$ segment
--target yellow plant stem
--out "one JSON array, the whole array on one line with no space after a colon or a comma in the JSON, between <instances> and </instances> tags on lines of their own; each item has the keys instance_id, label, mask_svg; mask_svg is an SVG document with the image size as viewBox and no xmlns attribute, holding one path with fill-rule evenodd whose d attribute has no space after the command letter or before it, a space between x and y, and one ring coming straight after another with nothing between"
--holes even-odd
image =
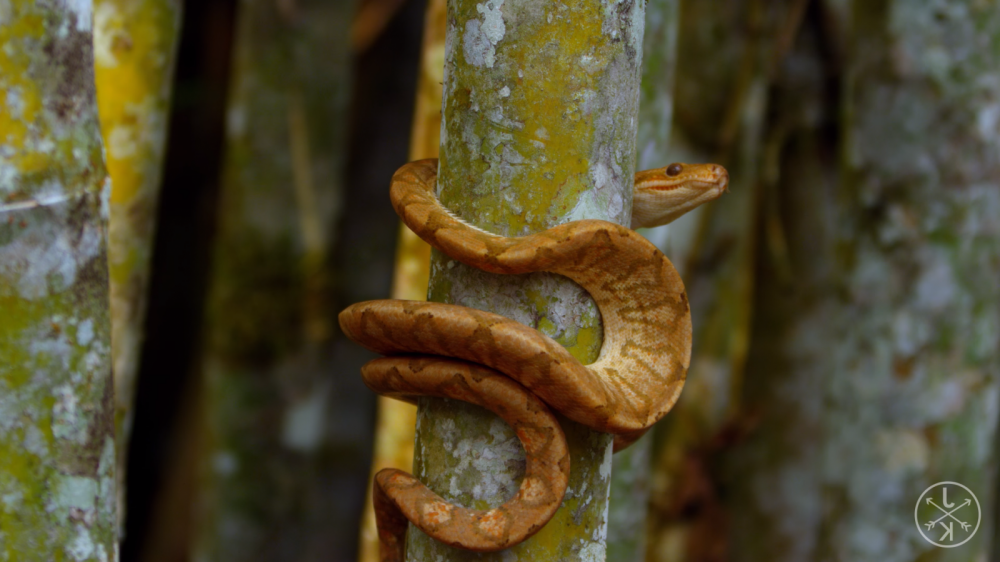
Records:
<instances>
[{"instance_id":1,"label":"yellow plant stem","mask_svg":"<svg viewBox=\"0 0 1000 562\"><path fill-rule=\"evenodd\" d=\"M112 349L115 383L115 418L118 465L118 504L120 532L124 526L126 464L145 315L150 272L150 262L162 172L175 54L179 38L180 0L94 0L95 75L98 104L109 172L112 179L109 236L109 261L111 285Z\"/></svg>"}]
</instances>

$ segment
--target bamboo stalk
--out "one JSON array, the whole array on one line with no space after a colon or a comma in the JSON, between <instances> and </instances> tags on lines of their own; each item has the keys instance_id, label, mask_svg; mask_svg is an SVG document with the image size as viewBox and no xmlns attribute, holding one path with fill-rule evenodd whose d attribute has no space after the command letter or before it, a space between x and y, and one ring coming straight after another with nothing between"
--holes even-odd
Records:
<instances>
[{"instance_id":1,"label":"bamboo stalk","mask_svg":"<svg viewBox=\"0 0 1000 562\"><path fill-rule=\"evenodd\" d=\"M731 433L739 434L752 416L741 409L741 389L751 326L759 190L770 70L766 62L771 60L780 22L784 22L788 2L729 1L724 9L699 2L682 0L676 97L678 111L671 148L696 160L710 159L724 164L732 175L731 192L713 204L671 225L670 255L682 272L691 302L694 331L692 359L683 396L656 432L657 444L654 465L649 559L656 562L725 559L731 547L727 539L729 525L716 458L732 445L724 439Z\"/></svg>"},{"instance_id":2,"label":"bamboo stalk","mask_svg":"<svg viewBox=\"0 0 1000 562\"><path fill-rule=\"evenodd\" d=\"M579 218L600 218L625 224L629 214L634 158L644 2L621 5L600 1L557 5L535 1L506 6L500 1L483 4L468 0L451 0L448 10L439 195L446 206L478 227L504 235L520 235ZM523 452L509 428L492 415L458 402L426 399L419 404L414 474L447 499L478 508L497 505L514 493L523 469ZM579 287L545 274L501 278L468 268L437 255L432 259L429 301L458 303L499 313L538 328L561 343L585 363L596 359L602 338L596 306ZM573 465L567 497L552 521L530 540L501 553L478 555L444 546L411 529L408 544L409 560L501 560L513 556L533 560L603 560L611 450L611 438L565 421Z\"/></svg>"},{"instance_id":3,"label":"bamboo stalk","mask_svg":"<svg viewBox=\"0 0 1000 562\"><path fill-rule=\"evenodd\" d=\"M113 358L115 385L119 534L124 533L126 463L145 318L151 254L161 180L175 56L178 41L181 6L177 0L94 0L95 72L98 105L112 188L110 208L109 257Z\"/></svg>"}]
</instances>

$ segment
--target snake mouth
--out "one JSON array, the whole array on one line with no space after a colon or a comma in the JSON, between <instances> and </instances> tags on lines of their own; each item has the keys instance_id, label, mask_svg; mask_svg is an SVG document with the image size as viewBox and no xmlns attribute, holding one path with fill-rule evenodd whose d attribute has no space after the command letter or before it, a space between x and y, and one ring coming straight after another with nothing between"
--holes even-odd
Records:
<instances>
[{"instance_id":1,"label":"snake mouth","mask_svg":"<svg viewBox=\"0 0 1000 562\"><path fill-rule=\"evenodd\" d=\"M715 188L720 196L724 192L729 192L729 175L727 170L722 166L714 164L704 166L705 169L698 180L706 188Z\"/></svg>"},{"instance_id":2,"label":"snake mouth","mask_svg":"<svg viewBox=\"0 0 1000 562\"><path fill-rule=\"evenodd\" d=\"M730 192L729 185L729 175L727 171L719 165L718 176L716 182L719 188L719 193L726 192Z\"/></svg>"},{"instance_id":3,"label":"snake mouth","mask_svg":"<svg viewBox=\"0 0 1000 562\"><path fill-rule=\"evenodd\" d=\"M695 180L698 185L706 191L713 190L720 196L724 193L729 191L729 176L728 171L723 167L715 164L706 166L707 169Z\"/></svg>"},{"instance_id":4,"label":"snake mouth","mask_svg":"<svg viewBox=\"0 0 1000 562\"><path fill-rule=\"evenodd\" d=\"M721 173L707 174L704 178L699 178L692 182L697 190L703 193L712 193L719 197L724 193L729 192L729 177L727 172L723 169Z\"/></svg>"}]
</instances>

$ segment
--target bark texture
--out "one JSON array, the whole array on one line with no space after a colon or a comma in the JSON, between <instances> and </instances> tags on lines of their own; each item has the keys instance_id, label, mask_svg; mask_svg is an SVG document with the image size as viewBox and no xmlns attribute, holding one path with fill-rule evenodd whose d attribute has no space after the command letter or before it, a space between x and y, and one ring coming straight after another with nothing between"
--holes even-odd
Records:
<instances>
[{"instance_id":1,"label":"bark texture","mask_svg":"<svg viewBox=\"0 0 1000 562\"><path fill-rule=\"evenodd\" d=\"M111 285L112 350L115 382L115 421L116 429L119 526L124 526L126 462L144 326L151 254L161 179L176 48L179 35L180 0L94 0L94 43L97 98L109 172L113 183L110 207L109 246L109 265Z\"/></svg>"},{"instance_id":2,"label":"bark texture","mask_svg":"<svg viewBox=\"0 0 1000 562\"><path fill-rule=\"evenodd\" d=\"M734 474L733 540L735 560L984 560L989 556L996 484L996 430L1000 366L1000 226L1000 134L998 130L1000 7L974 0L918 3L899 0L853 1L847 27L836 27L836 10L806 29L784 69L782 104L792 130L782 147L776 198L787 245L787 258L762 261L754 334L747 370L746 404L761 413L758 433L731 460ZM976 493L984 515L978 533L960 548L938 549L919 537L913 510L924 488L943 480L960 482ZM841 36L847 45L841 100L825 98L822 92ZM840 126L840 161L824 132ZM781 283L789 271L794 283ZM918 517L932 514L921 506Z\"/></svg>"},{"instance_id":3,"label":"bark texture","mask_svg":"<svg viewBox=\"0 0 1000 562\"><path fill-rule=\"evenodd\" d=\"M442 133L438 193L445 205L476 226L502 235L518 236L581 218L599 218L626 224L630 211L642 45L644 2L593 1L564 4L531 1L515 3L450 0L448 9ZM523 451L509 427L493 415L460 403L423 399L418 414L414 474L446 499L480 509L498 505L514 494L523 472ZM537 328L564 345L581 361L594 361L603 341L596 306L579 287L551 275L535 274L515 278L492 276L436 255L432 258L430 300L460 304L499 313ZM567 496L553 520L533 538L507 551L485 556L446 547L411 529L407 548L410 560L604 560L611 463L611 437L565 422L573 463Z\"/></svg>"},{"instance_id":4,"label":"bark texture","mask_svg":"<svg viewBox=\"0 0 1000 562\"><path fill-rule=\"evenodd\" d=\"M0 560L116 560L115 459L107 257L107 228L110 185L105 170L94 89L91 7L90 1L40 3L17 0L0 4L0 144Z\"/></svg>"},{"instance_id":5,"label":"bark texture","mask_svg":"<svg viewBox=\"0 0 1000 562\"><path fill-rule=\"evenodd\" d=\"M354 527L340 507L347 497L337 490L345 466L353 469L360 452L350 449L350 439L341 442L339 417L355 412L340 384L355 380L330 375L337 370L332 323L336 304L330 301L332 236L342 194L345 112L349 87L349 26L353 2L277 2L257 0L241 3L227 119L226 148L219 213L220 220L211 275L203 362L205 422L194 558L212 560L330 560L354 541Z\"/></svg>"}]
</instances>

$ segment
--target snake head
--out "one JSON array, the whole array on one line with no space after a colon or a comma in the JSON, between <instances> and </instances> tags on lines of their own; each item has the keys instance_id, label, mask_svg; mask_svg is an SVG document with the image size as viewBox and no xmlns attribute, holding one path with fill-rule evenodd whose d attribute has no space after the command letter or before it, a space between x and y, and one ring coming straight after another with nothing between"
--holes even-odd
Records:
<instances>
[{"instance_id":1,"label":"snake head","mask_svg":"<svg viewBox=\"0 0 1000 562\"><path fill-rule=\"evenodd\" d=\"M702 204L716 199L728 190L729 176L725 168L715 164L695 164L673 163L666 167L638 172L635 176L635 180L631 228L646 228L664 225L669 223Z\"/></svg>"}]
</instances>

